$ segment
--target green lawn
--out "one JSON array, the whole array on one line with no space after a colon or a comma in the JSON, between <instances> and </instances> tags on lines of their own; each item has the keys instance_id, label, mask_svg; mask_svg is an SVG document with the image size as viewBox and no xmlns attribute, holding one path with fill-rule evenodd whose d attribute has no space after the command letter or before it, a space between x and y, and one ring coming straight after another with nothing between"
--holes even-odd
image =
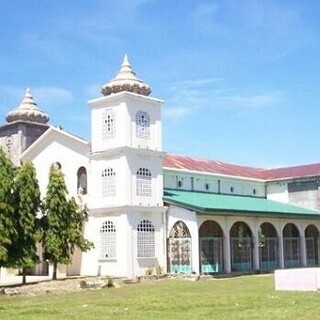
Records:
<instances>
[{"instance_id":1,"label":"green lawn","mask_svg":"<svg viewBox=\"0 0 320 320\"><path fill-rule=\"evenodd\" d=\"M72 293L63 293L59 294L51 293L35 297L24 297L20 296L14 297L0 296L0 319L57 319L61 320L66 319L172 319L265 319L320 319L320 293L274 292L274 279L272 275L254 275L225 279L200 281L196 282L174 279L127 285L117 288L94 290L88 290Z\"/></svg>"}]
</instances>

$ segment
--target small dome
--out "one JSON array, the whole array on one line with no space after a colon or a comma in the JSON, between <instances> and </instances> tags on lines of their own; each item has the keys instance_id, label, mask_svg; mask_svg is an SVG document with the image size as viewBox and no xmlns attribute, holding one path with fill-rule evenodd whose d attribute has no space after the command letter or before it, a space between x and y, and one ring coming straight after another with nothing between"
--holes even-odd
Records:
<instances>
[{"instance_id":1,"label":"small dome","mask_svg":"<svg viewBox=\"0 0 320 320\"><path fill-rule=\"evenodd\" d=\"M119 71L115 78L110 81L102 87L102 94L106 96L115 93L126 91L148 96L151 92L150 86L144 83L142 80L138 79L129 62L126 54L123 61L123 62Z\"/></svg>"},{"instance_id":2,"label":"small dome","mask_svg":"<svg viewBox=\"0 0 320 320\"><path fill-rule=\"evenodd\" d=\"M7 114L6 119L8 123L21 120L22 121L34 122L41 123L47 123L49 120L49 116L42 111L42 110L38 108L37 104L34 102L33 97L29 88L26 91L25 95L20 105L15 109L11 111Z\"/></svg>"}]
</instances>

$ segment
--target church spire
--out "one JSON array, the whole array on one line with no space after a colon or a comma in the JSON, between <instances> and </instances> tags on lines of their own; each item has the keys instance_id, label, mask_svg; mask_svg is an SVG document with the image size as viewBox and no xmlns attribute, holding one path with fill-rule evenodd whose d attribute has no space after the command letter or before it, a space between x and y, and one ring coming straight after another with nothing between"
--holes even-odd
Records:
<instances>
[{"instance_id":1,"label":"church spire","mask_svg":"<svg viewBox=\"0 0 320 320\"><path fill-rule=\"evenodd\" d=\"M40 109L38 107L33 98L30 88L27 88L25 95L20 105L15 109L11 111L7 114L6 119L8 123L16 121L24 121L42 123L47 123L49 120L49 116L46 114Z\"/></svg>"},{"instance_id":2,"label":"church spire","mask_svg":"<svg viewBox=\"0 0 320 320\"><path fill-rule=\"evenodd\" d=\"M115 78L110 81L104 85L103 84L102 90L102 94L106 96L115 93L126 91L148 96L151 92L150 87L141 80L137 78L136 74L132 68L126 53L125 55L119 71Z\"/></svg>"}]
</instances>

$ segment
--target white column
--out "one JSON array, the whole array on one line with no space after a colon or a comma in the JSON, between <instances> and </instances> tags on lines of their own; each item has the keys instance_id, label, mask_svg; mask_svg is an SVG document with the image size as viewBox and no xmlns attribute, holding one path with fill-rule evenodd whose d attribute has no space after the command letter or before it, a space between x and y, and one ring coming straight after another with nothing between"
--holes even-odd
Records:
<instances>
[{"instance_id":1,"label":"white column","mask_svg":"<svg viewBox=\"0 0 320 320\"><path fill-rule=\"evenodd\" d=\"M260 269L259 256L259 240L257 232L254 232L253 235L253 266L253 270L258 270Z\"/></svg>"},{"instance_id":2,"label":"white column","mask_svg":"<svg viewBox=\"0 0 320 320\"><path fill-rule=\"evenodd\" d=\"M199 234L198 234L194 237L192 237L192 271L196 272L196 274L198 274L200 273L199 256Z\"/></svg>"},{"instance_id":3,"label":"white column","mask_svg":"<svg viewBox=\"0 0 320 320\"><path fill-rule=\"evenodd\" d=\"M229 231L228 229L226 233L225 231L224 244L224 268L226 273L231 273L231 253L230 238Z\"/></svg>"},{"instance_id":4,"label":"white column","mask_svg":"<svg viewBox=\"0 0 320 320\"><path fill-rule=\"evenodd\" d=\"M306 248L306 242L305 235L303 234L301 234L300 241L300 262L302 267L306 267L307 265Z\"/></svg>"},{"instance_id":5,"label":"white column","mask_svg":"<svg viewBox=\"0 0 320 320\"><path fill-rule=\"evenodd\" d=\"M279 244L278 252L279 260L279 268L282 269L284 268L284 259L283 242L283 237L282 233L283 232L279 233L279 240L278 238Z\"/></svg>"}]
</instances>

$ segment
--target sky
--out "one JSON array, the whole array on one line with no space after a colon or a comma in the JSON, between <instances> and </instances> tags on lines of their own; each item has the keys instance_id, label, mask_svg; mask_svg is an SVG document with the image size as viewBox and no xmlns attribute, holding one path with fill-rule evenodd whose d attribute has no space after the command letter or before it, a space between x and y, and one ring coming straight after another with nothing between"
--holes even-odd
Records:
<instances>
[{"instance_id":1,"label":"sky","mask_svg":"<svg viewBox=\"0 0 320 320\"><path fill-rule=\"evenodd\" d=\"M87 102L101 95L100 88L117 74L125 53L138 76L152 87L151 96L164 100L162 117L163 121L163 147L166 152L218 160L236 164L270 168L319 162L320 118L320 0L284 0L132 0L80 0L74 1L50 0L0 0L0 113L1 124L5 124L5 115L20 104L26 88L30 87L37 105L48 114L52 125L62 125L63 129L90 140L90 107Z\"/></svg>"}]
</instances>

